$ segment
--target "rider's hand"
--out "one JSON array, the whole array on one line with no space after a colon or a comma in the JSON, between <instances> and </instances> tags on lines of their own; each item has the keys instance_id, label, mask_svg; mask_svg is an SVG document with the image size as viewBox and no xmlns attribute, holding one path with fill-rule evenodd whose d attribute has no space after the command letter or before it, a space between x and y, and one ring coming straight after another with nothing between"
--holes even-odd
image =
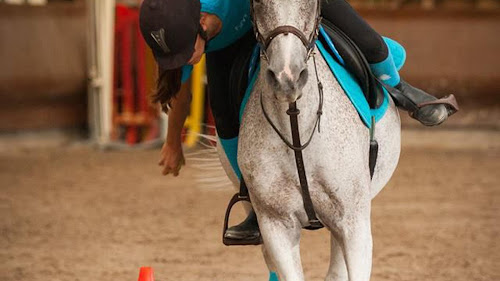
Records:
<instances>
[{"instance_id":1,"label":"rider's hand","mask_svg":"<svg viewBox=\"0 0 500 281\"><path fill-rule=\"evenodd\" d=\"M171 173L175 176L178 176L181 168L185 164L185 160L183 154L182 147L180 144L176 145L170 145L165 142L161 150L161 158L158 163L159 166L163 166L162 174L167 175Z\"/></svg>"}]
</instances>

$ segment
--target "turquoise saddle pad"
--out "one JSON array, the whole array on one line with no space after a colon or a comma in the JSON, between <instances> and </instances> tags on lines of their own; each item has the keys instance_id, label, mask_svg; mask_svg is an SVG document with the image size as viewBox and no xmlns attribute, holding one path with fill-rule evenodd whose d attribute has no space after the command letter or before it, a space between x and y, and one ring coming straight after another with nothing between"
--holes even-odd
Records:
<instances>
[{"instance_id":1,"label":"turquoise saddle pad","mask_svg":"<svg viewBox=\"0 0 500 281\"><path fill-rule=\"evenodd\" d=\"M358 112L360 117L365 125L369 128L371 127L371 121L372 115L377 122L383 117L388 108L389 102L389 95L386 89L384 89L384 100L381 106L377 109L371 110L363 92L356 79L352 74L348 72L342 64L344 62L335 48L334 44L321 27L320 30L320 36L323 36L328 44L325 46L317 39L316 45L320 53L327 63L333 74L336 78L351 102ZM259 59L260 47L257 45L250 61L249 70L249 83L244 96L240 109L240 122L249 97L251 93L260 70ZM388 46L396 66L398 70L402 68L406 59L406 53L404 48L394 40L384 37L384 40ZM326 48L330 48L336 56L336 58L332 57Z\"/></svg>"}]
</instances>

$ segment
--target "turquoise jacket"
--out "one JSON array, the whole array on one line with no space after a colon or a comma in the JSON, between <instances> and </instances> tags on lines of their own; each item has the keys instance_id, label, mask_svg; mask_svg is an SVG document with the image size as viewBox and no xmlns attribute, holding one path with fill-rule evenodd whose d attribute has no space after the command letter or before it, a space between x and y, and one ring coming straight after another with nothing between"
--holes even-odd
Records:
<instances>
[{"instance_id":1,"label":"turquoise jacket","mask_svg":"<svg viewBox=\"0 0 500 281\"><path fill-rule=\"evenodd\" d=\"M227 47L239 39L251 29L252 27L250 12L250 1L246 0L201 0L201 12L204 12L216 15L222 22L222 28L218 35L211 39L206 46L206 52L215 51ZM182 69L182 82L184 82L190 77L193 67L192 65L185 65Z\"/></svg>"}]
</instances>

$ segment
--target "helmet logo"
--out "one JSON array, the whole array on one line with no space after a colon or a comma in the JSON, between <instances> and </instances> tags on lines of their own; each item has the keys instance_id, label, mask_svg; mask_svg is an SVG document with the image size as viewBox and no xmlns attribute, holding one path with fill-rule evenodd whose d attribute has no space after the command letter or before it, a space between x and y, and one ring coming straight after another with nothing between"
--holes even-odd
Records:
<instances>
[{"instance_id":1,"label":"helmet logo","mask_svg":"<svg viewBox=\"0 0 500 281\"><path fill-rule=\"evenodd\" d=\"M167 45L165 41L165 31L163 28L157 31L153 31L150 33L153 38L163 51L167 54L171 51Z\"/></svg>"}]
</instances>

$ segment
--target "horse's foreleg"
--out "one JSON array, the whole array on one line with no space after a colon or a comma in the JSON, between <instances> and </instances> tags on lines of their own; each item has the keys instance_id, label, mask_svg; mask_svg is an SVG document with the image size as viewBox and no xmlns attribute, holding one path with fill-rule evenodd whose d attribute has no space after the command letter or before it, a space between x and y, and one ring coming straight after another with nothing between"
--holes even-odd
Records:
<instances>
[{"instance_id":1,"label":"horse's foreleg","mask_svg":"<svg viewBox=\"0 0 500 281\"><path fill-rule=\"evenodd\" d=\"M271 259L271 264L275 265L278 273L280 281L302 281L304 280L302 267L300 257L300 225L294 222L289 225L285 225L282 221L274 220L270 218L259 216L259 224L264 243L265 250L267 254Z\"/></svg>"},{"instance_id":2,"label":"horse's foreleg","mask_svg":"<svg viewBox=\"0 0 500 281\"><path fill-rule=\"evenodd\" d=\"M343 222L340 228L340 234L339 241L342 245L344 256L346 263L349 281L369 281L371 272L372 260L372 239L370 221L370 204L369 202L357 209L356 211Z\"/></svg>"},{"instance_id":3,"label":"horse's foreleg","mask_svg":"<svg viewBox=\"0 0 500 281\"><path fill-rule=\"evenodd\" d=\"M331 236L331 252L329 270L327 276L325 280L328 281L348 281L348 276L345 259L344 258L343 250L340 244L335 238L333 234Z\"/></svg>"},{"instance_id":4,"label":"horse's foreleg","mask_svg":"<svg viewBox=\"0 0 500 281\"><path fill-rule=\"evenodd\" d=\"M277 272L277 268L267 250L265 246L263 245L261 248L263 256L269 271L270 272L269 281L276 281L277 279L277 277L275 276Z\"/></svg>"}]
</instances>

